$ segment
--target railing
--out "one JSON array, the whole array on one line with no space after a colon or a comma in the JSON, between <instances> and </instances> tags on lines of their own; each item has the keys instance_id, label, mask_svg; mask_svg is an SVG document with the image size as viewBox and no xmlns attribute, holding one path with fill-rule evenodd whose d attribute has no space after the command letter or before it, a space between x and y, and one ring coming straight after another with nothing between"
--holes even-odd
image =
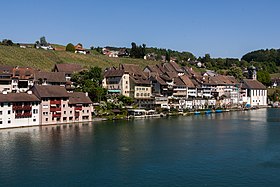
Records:
<instances>
[{"instance_id":1,"label":"railing","mask_svg":"<svg viewBox=\"0 0 280 187\"><path fill-rule=\"evenodd\" d=\"M17 118L28 118L32 117L32 114L30 113L16 113L15 116Z\"/></svg>"},{"instance_id":2,"label":"railing","mask_svg":"<svg viewBox=\"0 0 280 187\"><path fill-rule=\"evenodd\" d=\"M24 106L20 105L14 105L13 108L13 110L30 110L33 108L29 105L22 105Z\"/></svg>"},{"instance_id":3,"label":"railing","mask_svg":"<svg viewBox=\"0 0 280 187\"><path fill-rule=\"evenodd\" d=\"M75 106L75 111L77 110L81 111L79 110L82 110L82 106Z\"/></svg>"},{"instance_id":4,"label":"railing","mask_svg":"<svg viewBox=\"0 0 280 187\"><path fill-rule=\"evenodd\" d=\"M51 107L50 109L50 113L51 112L61 111L61 108L59 107Z\"/></svg>"},{"instance_id":5,"label":"railing","mask_svg":"<svg viewBox=\"0 0 280 187\"><path fill-rule=\"evenodd\" d=\"M59 113L55 114L53 114L52 117L61 117L61 113L57 114Z\"/></svg>"},{"instance_id":6,"label":"railing","mask_svg":"<svg viewBox=\"0 0 280 187\"><path fill-rule=\"evenodd\" d=\"M61 104L61 100L50 100L50 104L59 104L60 105Z\"/></svg>"}]
</instances>

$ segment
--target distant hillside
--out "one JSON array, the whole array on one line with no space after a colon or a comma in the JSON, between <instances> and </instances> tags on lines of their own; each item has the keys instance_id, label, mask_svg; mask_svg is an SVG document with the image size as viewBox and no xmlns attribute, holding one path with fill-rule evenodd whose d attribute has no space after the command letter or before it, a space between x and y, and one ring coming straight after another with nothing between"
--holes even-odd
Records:
<instances>
[{"instance_id":1,"label":"distant hillside","mask_svg":"<svg viewBox=\"0 0 280 187\"><path fill-rule=\"evenodd\" d=\"M103 69L107 67L113 66L117 66L121 63L130 63L137 64L144 68L147 65L160 63L155 61L149 61L142 59L120 58L110 58L106 56L97 54L87 54L89 55L70 53L72 52L60 51L53 51L40 49L30 48L22 48L15 46L6 46L0 45L0 65L22 66L26 66L47 71L50 71L56 63L75 63L80 64L85 67L96 66L103 68Z\"/></svg>"}]
</instances>

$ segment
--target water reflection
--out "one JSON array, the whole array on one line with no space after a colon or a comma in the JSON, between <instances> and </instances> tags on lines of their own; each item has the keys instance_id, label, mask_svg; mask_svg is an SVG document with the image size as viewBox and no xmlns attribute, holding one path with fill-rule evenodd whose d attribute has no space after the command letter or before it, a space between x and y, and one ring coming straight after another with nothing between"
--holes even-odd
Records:
<instances>
[{"instance_id":1,"label":"water reflection","mask_svg":"<svg viewBox=\"0 0 280 187\"><path fill-rule=\"evenodd\" d=\"M92 186L92 184L110 186L117 184L124 185L153 186L168 185L166 186L190 184L201 184L202 179L206 184L219 185L218 181L246 184L245 179L254 179L253 182L270 176L268 169L277 169L280 164L280 126L272 120L279 119L279 110L260 110L195 116L173 117L169 118L128 121L109 121L90 124L70 124L59 126L50 126L14 129L0 130L0 182L5 186L54 186L67 186L75 184L79 186ZM266 168L267 172L262 170Z\"/></svg>"}]
</instances>

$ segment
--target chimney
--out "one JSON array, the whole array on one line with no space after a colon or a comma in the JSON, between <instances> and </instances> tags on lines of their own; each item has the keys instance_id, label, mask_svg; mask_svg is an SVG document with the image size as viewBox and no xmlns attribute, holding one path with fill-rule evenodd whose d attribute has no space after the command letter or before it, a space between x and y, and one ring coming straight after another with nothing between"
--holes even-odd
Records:
<instances>
[{"instance_id":1,"label":"chimney","mask_svg":"<svg viewBox=\"0 0 280 187\"><path fill-rule=\"evenodd\" d=\"M31 95L32 93L32 91L30 90L26 92L28 93L27 94Z\"/></svg>"},{"instance_id":2,"label":"chimney","mask_svg":"<svg viewBox=\"0 0 280 187\"><path fill-rule=\"evenodd\" d=\"M88 98L88 92L85 92L85 94Z\"/></svg>"}]
</instances>

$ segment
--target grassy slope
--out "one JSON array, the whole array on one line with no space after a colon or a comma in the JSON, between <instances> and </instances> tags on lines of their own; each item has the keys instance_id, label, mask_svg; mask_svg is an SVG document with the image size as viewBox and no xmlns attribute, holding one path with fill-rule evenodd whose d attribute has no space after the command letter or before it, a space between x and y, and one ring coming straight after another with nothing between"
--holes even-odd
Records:
<instances>
[{"instance_id":1,"label":"grassy slope","mask_svg":"<svg viewBox=\"0 0 280 187\"><path fill-rule=\"evenodd\" d=\"M128 63L139 64L143 69L147 65L160 63L155 61L147 61L142 59L120 58L110 58L106 56L102 55L98 55L90 54L89 55L77 54L64 51L47 51L42 49L28 48L24 49L14 46L0 46L0 65L5 65L31 67L42 70L49 71L53 68L55 63L75 63L80 64L85 67L98 66L104 69L104 68L112 66L117 66L121 63Z\"/></svg>"}]
</instances>

